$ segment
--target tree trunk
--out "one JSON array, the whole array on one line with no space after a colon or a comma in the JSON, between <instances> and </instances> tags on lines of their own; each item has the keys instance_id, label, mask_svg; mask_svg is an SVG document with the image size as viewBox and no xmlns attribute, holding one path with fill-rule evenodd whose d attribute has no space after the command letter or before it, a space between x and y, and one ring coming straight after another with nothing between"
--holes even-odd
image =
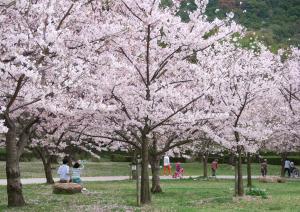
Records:
<instances>
[{"instance_id":1,"label":"tree trunk","mask_svg":"<svg viewBox=\"0 0 300 212\"><path fill-rule=\"evenodd\" d=\"M238 162L237 157L235 157L233 163L234 161L234 165L235 177L235 182L234 195L237 196L238 190L238 171L237 166L238 168Z\"/></svg>"},{"instance_id":2,"label":"tree trunk","mask_svg":"<svg viewBox=\"0 0 300 212\"><path fill-rule=\"evenodd\" d=\"M22 192L22 186L20 178L20 174L19 161L17 145L16 136L16 129L14 125L13 127L9 127L9 129L6 135L6 165L7 187L8 205L9 207L20 206L24 206L25 204L24 198Z\"/></svg>"},{"instance_id":3,"label":"tree trunk","mask_svg":"<svg viewBox=\"0 0 300 212\"><path fill-rule=\"evenodd\" d=\"M237 153L238 153L237 157L237 161L236 163L237 167L236 172L237 170L237 182L236 180L237 186L236 185L236 189L237 187L236 196L243 196L244 194L243 183L242 166L242 161L241 150L241 146L238 145L237 148Z\"/></svg>"},{"instance_id":4,"label":"tree trunk","mask_svg":"<svg viewBox=\"0 0 300 212\"><path fill-rule=\"evenodd\" d=\"M142 140L142 145L141 160L142 158L141 165L141 204L146 204L151 202L151 199L150 192L148 167L149 163L149 156L148 141L145 135L144 138Z\"/></svg>"},{"instance_id":5,"label":"tree trunk","mask_svg":"<svg viewBox=\"0 0 300 212\"><path fill-rule=\"evenodd\" d=\"M47 182L47 184L54 184L54 180L52 174L51 165L51 161L49 158L48 160L47 159L43 160L43 162L44 170Z\"/></svg>"},{"instance_id":6,"label":"tree trunk","mask_svg":"<svg viewBox=\"0 0 300 212\"><path fill-rule=\"evenodd\" d=\"M285 176L285 172L284 168L286 157L287 159L287 155L284 151L284 153L281 153L281 177L284 177Z\"/></svg>"},{"instance_id":7,"label":"tree trunk","mask_svg":"<svg viewBox=\"0 0 300 212\"><path fill-rule=\"evenodd\" d=\"M208 155L206 152L203 156L203 177L206 178L208 177Z\"/></svg>"},{"instance_id":8,"label":"tree trunk","mask_svg":"<svg viewBox=\"0 0 300 212\"><path fill-rule=\"evenodd\" d=\"M247 153L247 187L251 188L252 187L252 183L251 170L251 157L250 153Z\"/></svg>"},{"instance_id":9,"label":"tree trunk","mask_svg":"<svg viewBox=\"0 0 300 212\"><path fill-rule=\"evenodd\" d=\"M153 157L150 162L151 163L152 179L152 185L151 192L154 193L161 193L162 191L162 189L160 185L160 156L153 156Z\"/></svg>"},{"instance_id":10,"label":"tree trunk","mask_svg":"<svg viewBox=\"0 0 300 212\"><path fill-rule=\"evenodd\" d=\"M41 158L41 159L43 163L44 170L46 179L46 183L49 184L54 184L53 175L52 177L51 163L52 159L51 161L51 156L47 157L45 154L46 151L42 149L38 148L36 148L32 150Z\"/></svg>"},{"instance_id":11,"label":"tree trunk","mask_svg":"<svg viewBox=\"0 0 300 212\"><path fill-rule=\"evenodd\" d=\"M135 155L135 160L136 158L135 162L136 166L136 186L137 202L137 206L140 206L141 204L140 193L140 189L139 174L139 158L138 160L137 155Z\"/></svg>"}]
</instances>

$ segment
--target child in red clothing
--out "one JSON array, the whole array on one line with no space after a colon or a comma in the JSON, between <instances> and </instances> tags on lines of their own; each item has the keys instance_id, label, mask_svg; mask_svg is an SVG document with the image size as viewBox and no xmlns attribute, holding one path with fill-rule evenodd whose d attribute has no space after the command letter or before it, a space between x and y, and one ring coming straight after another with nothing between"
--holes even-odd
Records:
<instances>
[{"instance_id":1,"label":"child in red clothing","mask_svg":"<svg viewBox=\"0 0 300 212\"><path fill-rule=\"evenodd\" d=\"M176 169L174 174L173 177L174 178L180 177L181 179L183 176L184 170L181 166L179 162L177 162L175 166L176 166Z\"/></svg>"}]
</instances>

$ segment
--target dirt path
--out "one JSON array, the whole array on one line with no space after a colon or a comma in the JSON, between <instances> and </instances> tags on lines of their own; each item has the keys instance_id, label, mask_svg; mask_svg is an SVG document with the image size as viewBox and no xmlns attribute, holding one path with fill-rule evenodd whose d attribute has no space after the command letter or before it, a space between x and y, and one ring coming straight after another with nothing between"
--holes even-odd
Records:
<instances>
[{"instance_id":1,"label":"dirt path","mask_svg":"<svg viewBox=\"0 0 300 212\"><path fill-rule=\"evenodd\" d=\"M82 179L84 182L93 181L114 181L127 180L130 178L127 176L99 176L97 177L82 177ZM44 178L27 178L25 179L21 179L22 184L26 185L27 184L41 184L46 183L46 179ZM229 176L224 175L220 176L217 176L216 179L234 179L234 176ZM6 185L7 183L6 179L0 179L0 185ZM170 176L161 176L161 179L174 179ZM182 178L186 179L191 178L189 177L195 178L199 176L185 176ZM254 179L258 178L258 176L252 176L253 180ZM54 181L58 181L59 180L58 178L54 178ZM246 176L243 177L246 178Z\"/></svg>"}]
</instances>

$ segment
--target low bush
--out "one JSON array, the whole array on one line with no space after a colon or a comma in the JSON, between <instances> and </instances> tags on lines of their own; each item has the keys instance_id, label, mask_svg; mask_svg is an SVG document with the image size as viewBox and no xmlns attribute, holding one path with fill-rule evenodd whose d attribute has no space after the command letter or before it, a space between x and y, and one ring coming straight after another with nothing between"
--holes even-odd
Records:
<instances>
[{"instance_id":1,"label":"low bush","mask_svg":"<svg viewBox=\"0 0 300 212\"><path fill-rule=\"evenodd\" d=\"M265 189L255 188L257 187L250 187L252 188L248 188L246 191L246 195L253 196L260 196L264 199L268 198L267 197L267 193Z\"/></svg>"},{"instance_id":2,"label":"low bush","mask_svg":"<svg viewBox=\"0 0 300 212\"><path fill-rule=\"evenodd\" d=\"M265 156L267 157L263 157L267 159L268 163L268 164L273 165L280 165L282 162L280 157L278 156ZM293 161L296 165L298 164L299 166L300 162L300 157L294 156L292 156L287 158L291 161Z\"/></svg>"},{"instance_id":3,"label":"low bush","mask_svg":"<svg viewBox=\"0 0 300 212\"><path fill-rule=\"evenodd\" d=\"M187 159L182 157L170 157L170 162L174 163L178 162L183 163L185 163Z\"/></svg>"},{"instance_id":4,"label":"low bush","mask_svg":"<svg viewBox=\"0 0 300 212\"><path fill-rule=\"evenodd\" d=\"M36 157L33 152L29 151L25 151L20 158L20 161L23 162L28 162L32 161L36 159ZM6 161L6 150L4 148L0 148L0 161Z\"/></svg>"},{"instance_id":5,"label":"low bush","mask_svg":"<svg viewBox=\"0 0 300 212\"><path fill-rule=\"evenodd\" d=\"M119 154L111 154L111 161L114 162L130 162L134 159L130 156L127 156Z\"/></svg>"}]
</instances>

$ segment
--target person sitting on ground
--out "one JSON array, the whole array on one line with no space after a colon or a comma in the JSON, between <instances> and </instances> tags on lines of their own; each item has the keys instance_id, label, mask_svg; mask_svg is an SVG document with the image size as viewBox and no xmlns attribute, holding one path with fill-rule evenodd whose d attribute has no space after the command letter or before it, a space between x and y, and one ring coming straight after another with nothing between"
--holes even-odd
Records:
<instances>
[{"instance_id":1,"label":"person sitting on ground","mask_svg":"<svg viewBox=\"0 0 300 212\"><path fill-rule=\"evenodd\" d=\"M60 181L58 182L63 183L69 183L70 181L70 170L68 165L67 165L69 161L67 160L69 159L65 158L63 159L63 163L58 169L57 174L59 175L60 179Z\"/></svg>"},{"instance_id":2,"label":"person sitting on ground","mask_svg":"<svg viewBox=\"0 0 300 212\"><path fill-rule=\"evenodd\" d=\"M261 164L261 174L264 178L267 174L267 161L265 158Z\"/></svg>"},{"instance_id":3,"label":"person sitting on ground","mask_svg":"<svg viewBox=\"0 0 300 212\"><path fill-rule=\"evenodd\" d=\"M72 173L72 181L73 183L77 183L80 184L82 182L80 177L81 173L81 172L84 168L83 164L81 164L81 161L77 161L73 166Z\"/></svg>"},{"instance_id":4,"label":"person sitting on ground","mask_svg":"<svg viewBox=\"0 0 300 212\"><path fill-rule=\"evenodd\" d=\"M216 176L216 171L218 168L218 161L216 158L211 164L212 176L216 177L214 176Z\"/></svg>"}]
</instances>

